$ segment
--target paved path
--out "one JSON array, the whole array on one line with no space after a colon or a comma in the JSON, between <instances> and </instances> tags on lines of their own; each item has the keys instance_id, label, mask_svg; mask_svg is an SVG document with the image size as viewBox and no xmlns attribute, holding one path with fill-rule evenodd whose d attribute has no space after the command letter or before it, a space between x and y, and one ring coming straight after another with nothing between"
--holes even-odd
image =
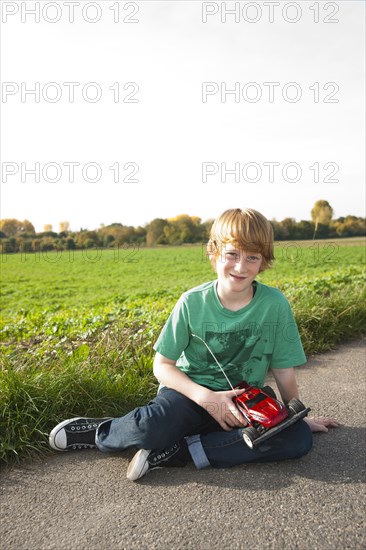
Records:
<instances>
[{"instance_id":1,"label":"paved path","mask_svg":"<svg viewBox=\"0 0 366 550\"><path fill-rule=\"evenodd\" d=\"M365 517L364 491L365 487L365 340L348 343L331 352L313 357L307 367L298 369L298 379L302 398L318 414L338 417L343 426L326 434L316 434L314 448L309 455L299 460L268 464L256 464L221 470L209 469L198 471L191 466L153 471L137 483L128 482L125 477L130 452L108 457L96 451L52 455L41 461L3 471L1 477L2 494L0 544L1 550L32 550L55 549L59 550L176 549L322 549L360 549L366 547L366 538L363 529Z\"/></svg>"}]
</instances>

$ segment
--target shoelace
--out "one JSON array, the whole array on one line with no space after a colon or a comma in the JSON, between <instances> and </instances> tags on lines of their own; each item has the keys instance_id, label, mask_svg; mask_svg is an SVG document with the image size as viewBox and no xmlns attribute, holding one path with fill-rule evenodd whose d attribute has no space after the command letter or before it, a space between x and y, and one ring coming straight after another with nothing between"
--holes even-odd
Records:
<instances>
[{"instance_id":1,"label":"shoelace","mask_svg":"<svg viewBox=\"0 0 366 550\"><path fill-rule=\"evenodd\" d=\"M78 431L87 429L91 430L89 429L97 428L98 426L99 425L95 423L93 424L89 424L86 426L87 425L77 426L71 426L71 431Z\"/></svg>"}]
</instances>

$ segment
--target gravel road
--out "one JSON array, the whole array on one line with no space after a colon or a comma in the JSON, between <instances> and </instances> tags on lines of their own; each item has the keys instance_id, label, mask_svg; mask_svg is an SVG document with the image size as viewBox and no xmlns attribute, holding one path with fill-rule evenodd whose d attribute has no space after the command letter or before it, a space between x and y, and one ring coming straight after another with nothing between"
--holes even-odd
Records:
<instances>
[{"instance_id":1,"label":"gravel road","mask_svg":"<svg viewBox=\"0 0 366 550\"><path fill-rule=\"evenodd\" d=\"M315 434L313 451L302 459L270 464L252 464L223 470L207 469L198 471L191 465L180 469L170 468L153 471L136 483L127 481L125 474L131 451L109 456L93 450L76 453L52 454L42 460L3 470L1 474L1 510L0 549L5 550L47 550L194 549L320 549L362 549L366 548L365 525L365 430L366 394L365 389L366 367L365 339L346 343L333 351L310 358L307 366L297 369L301 398L315 414L336 417L342 425L326 434Z\"/></svg>"}]
</instances>

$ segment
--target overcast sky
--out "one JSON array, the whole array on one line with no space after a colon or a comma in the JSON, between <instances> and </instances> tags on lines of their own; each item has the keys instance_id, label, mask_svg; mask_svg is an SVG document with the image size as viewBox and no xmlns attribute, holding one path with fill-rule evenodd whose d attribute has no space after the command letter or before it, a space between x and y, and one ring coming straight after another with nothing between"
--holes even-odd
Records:
<instances>
[{"instance_id":1,"label":"overcast sky","mask_svg":"<svg viewBox=\"0 0 366 550\"><path fill-rule=\"evenodd\" d=\"M365 162L364 61L365 3L361 1L313 2L239 2L237 15L224 12L220 2L179 1L91 2L2 2L2 136L1 159L3 176L1 218L30 219L39 232L48 223L56 230L60 221L68 220L74 230L118 222L128 225L142 225L157 217L171 217L184 213L208 219L231 207L254 207L270 218L310 219L310 210L317 199L329 200L337 217L349 214L365 216L364 172ZM39 8L39 23L30 11ZM227 10L235 6L235 2L225 2ZM26 91L39 89L39 97Z\"/></svg>"}]
</instances>

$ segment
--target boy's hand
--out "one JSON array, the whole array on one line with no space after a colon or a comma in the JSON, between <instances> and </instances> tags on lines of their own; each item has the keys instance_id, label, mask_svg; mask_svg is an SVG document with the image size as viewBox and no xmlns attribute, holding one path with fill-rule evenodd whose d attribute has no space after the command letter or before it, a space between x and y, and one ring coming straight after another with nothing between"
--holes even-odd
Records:
<instances>
[{"instance_id":1,"label":"boy's hand","mask_svg":"<svg viewBox=\"0 0 366 550\"><path fill-rule=\"evenodd\" d=\"M216 391L207 390L198 403L203 408L216 420L225 431L229 431L235 428L245 427L247 424L246 420L233 401L234 397L243 393L245 389L240 390Z\"/></svg>"},{"instance_id":2,"label":"boy's hand","mask_svg":"<svg viewBox=\"0 0 366 550\"><path fill-rule=\"evenodd\" d=\"M328 432L328 427L339 427L339 423L335 420L333 419L329 419L326 417L309 417L303 419L306 421L310 428L312 432Z\"/></svg>"}]
</instances>

